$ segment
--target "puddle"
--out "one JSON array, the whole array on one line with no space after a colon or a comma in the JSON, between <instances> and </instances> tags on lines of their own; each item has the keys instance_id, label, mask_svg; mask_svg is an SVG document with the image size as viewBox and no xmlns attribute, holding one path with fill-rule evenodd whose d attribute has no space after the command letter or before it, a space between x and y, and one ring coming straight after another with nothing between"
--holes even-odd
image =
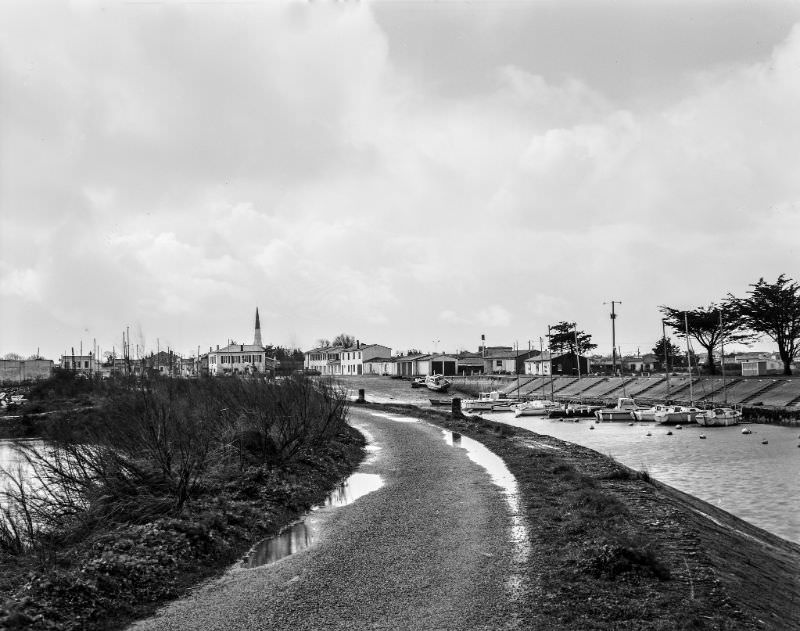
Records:
<instances>
[{"instance_id":1,"label":"puddle","mask_svg":"<svg viewBox=\"0 0 800 631\"><path fill-rule=\"evenodd\" d=\"M510 521L510 537L513 548L512 559L512 571L504 582L505 589L511 600L517 603L525 588L526 580L524 574L525 566L531 551L529 532L520 501L518 485L515 477L508 469L502 459L478 441L446 430L441 430L447 444L465 449L469 459L485 469L489 474L492 482L502 489L504 498L509 509Z\"/></svg>"},{"instance_id":2,"label":"puddle","mask_svg":"<svg viewBox=\"0 0 800 631\"><path fill-rule=\"evenodd\" d=\"M305 520L312 512L338 508L352 503L361 497L382 487L384 482L380 475L356 472L349 477L328 496L324 503L313 507L304 519L284 529L281 533L254 546L243 561L243 566L248 569L271 563L308 548L315 540L316 532L313 524Z\"/></svg>"},{"instance_id":3,"label":"puddle","mask_svg":"<svg viewBox=\"0 0 800 631\"><path fill-rule=\"evenodd\" d=\"M419 419L404 416L400 416L387 413L375 412L369 412L372 416L384 418L390 420L397 422L408 423L416 423L420 422Z\"/></svg>"},{"instance_id":4,"label":"puddle","mask_svg":"<svg viewBox=\"0 0 800 631\"><path fill-rule=\"evenodd\" d=\"M530 545L527 528L520 503L518 486L516 479L506 466L503 460L478 441L446 430L441 430L447 444L465 449L469 459L485 469L489 474L493 483L501 488L511 516L511 538L515 548L514 560L520 563L525 561L530 551Z\"/></svg>"}]
</instances>

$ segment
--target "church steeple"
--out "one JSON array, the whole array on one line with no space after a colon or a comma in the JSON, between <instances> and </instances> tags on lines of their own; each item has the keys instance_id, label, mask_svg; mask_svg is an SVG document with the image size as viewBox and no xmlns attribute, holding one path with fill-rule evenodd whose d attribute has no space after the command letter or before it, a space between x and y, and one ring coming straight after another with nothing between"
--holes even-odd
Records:
<instances>
[{"instance_id":1,"label":"church steeple","mask_svg":"<svg viewBox=\"0 0 800 631\"><path fill-rule=\"evenodd\" d=\"M261 335L259 315L258 308L256 309L255 324L255 331L254 340L253 344L260 347L263 347Z\"/></svg>"}]
</instances>

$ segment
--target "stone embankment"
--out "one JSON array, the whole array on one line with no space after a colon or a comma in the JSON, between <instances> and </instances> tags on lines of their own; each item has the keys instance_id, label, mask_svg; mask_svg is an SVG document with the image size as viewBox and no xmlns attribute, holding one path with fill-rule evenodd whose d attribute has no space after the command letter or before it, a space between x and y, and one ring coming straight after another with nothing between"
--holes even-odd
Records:
<instances>
[{"instance_id":1,"label":"stone embankment","mask_svg":"<svg viewBox=\"0 0 800 631\"><path fill-rule=\"evenodd\" d=\"M650 376L609 377L595 376L574 377L557 376L551 377L519 376L483 376L451 377L457 391L474 396L481 392L496 390L512 396L550 398L560 401L581 401L588 404L605 405L615 403L619 397L632 397L642 404L669 402L682 405L735 405L741 408L745 419L752 423L770 423L800 426L800 377L773 376L747 377L696 376L659 374Z\"/></svg>"}]
</instances>

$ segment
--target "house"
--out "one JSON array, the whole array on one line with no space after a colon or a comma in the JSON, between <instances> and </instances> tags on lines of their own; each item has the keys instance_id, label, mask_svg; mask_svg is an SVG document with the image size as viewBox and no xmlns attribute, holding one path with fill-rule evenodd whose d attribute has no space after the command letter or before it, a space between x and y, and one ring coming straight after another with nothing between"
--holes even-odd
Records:
<instances>
[{"instance_id":1,"label":"house","mask_svg":"<svg viewBox=\"0 0 800 631\"><path fill-rule=\"evenodd\" d=\"M397 368L396 373L398 375L409 377L418 375L417 360L423 360L431 356L423 354L410 354L412 355L400 356L395 359Z\"/></svg>"},{"instance_id":2,"label":"house","mask_svg":"<svg viewBox=\"0 0 800 631\"><path fill-rule=\"evenodd\" d=\"M376 357L374 358L364 360L363 365L363 374L368 375L386 375L393 376L397 374L397 363L395 358L389 357Z\"/></svg>"},{"instance_id":3,"label":"house","mask_svg":"<svg viewBox=\"0 0 800 631\"><path fill-rule=\"evenodd\" d=\"M458 374L463 375L467 375L484 374L484 358L482 354L465 351L457 355L458 362L457 367Z\"/></svg>"},{"instance_id":4,"label":"house","mask_svg":"<svg viewBox=\"0 0 800 631\"><path fill-rule=\"evenodd\" d=\"M539 350L531 350L521 351L508 348L501 350L487 350L483 358L484 366L484 373L489 374L521 374L525 372L525 360L541 355Z\"/></svg>"},{"instance_id":5,"label":"house","mask_svg":"<svg viewBox=\"0 0 800 631\"><path fill-rule=\"evenodd\" d=\"M661 368L661 363L656 356L652 354L641 356L626 356L618 360L618 365L623 372L639 373L648 372L653 372Z\"/></svg>"},{"instance_id":6,"label":"house","mask_svg":"<svg viewBox=\"0 0 800 631\"><path fill-rule=\"evenodd\" d=\"M575 353L568 353L556 355L546 351L540 355L525 360L525 374L542 376L545 375L568 376L587 375L592 365L589 359L584 356L577 356L577 360Z\"/></svg>"},{"instance_id":7,"label":"house","mask_svg":"<svg viewBox=\"0 0 800 631\"><path fill-rule=\"evenodd\" d=\"M90 376L99 370L99 363L91 351L86 355L62 355L59 366L63 369Z\"/></svg>"},{"instance_id":8,"label":"house","mask_svg":"<svg viewBox=\"0 0 800 631\"><path fill-rule=\"evenodd\" d=\"M362 345L357 339L355 347L346 348L342 350L340 358L342 375L360 375L364 373L364 368L363 363L377 357L391 357L391 348L377 344L368 344Z\"/></svg>"},{"instance_id":9,"label":"house","mask_svg":"<svg viewBox=\"0 0 800 631\"><path fill-rule=\"evenodd\" d=\"M782 360L771 358L753 358L741 362L741 373L743 377L750 376L757 376L777 374L782 374L784 367Z\"/></svg>"},{"instance_id":10,"label":"house","mask_svg":"<svg viewBox=\"0 0 800 631\"><path fill-rule=\"evenodd\" d=\"M326 346L313 349L304 353L304 369L307 371L316 371L323 375L336 375L341 374L341 368L340 355L345 349L340 346Z\"/></svg>"},{"instance_id":11,"label":"house","mask_svg":"<svg viewBox=\"0 0 800 631\"><path fill-rule=\"evenodd\" d=\"M254 339L253 344L244 344L230 343L221 349L217 344L216 350L209 349L207 357L209 376L215 376L249 375L262 374L274 374L277 363L275 359L266 357L266 350L262 343L258 309L256 309ZM157 367L161 369L161 364Z\"/></svg>"},{"instance_id":12,"label":"house","mask_svg":"<svg viewBox=\"0 0 800 631\"><path fill-rule=\"evenodd\" d=\"M332 346L315 348L304 353L304 370L309 371L317 371L323 375L359 375L364 374L364 363L377 358L391 358L391 348L378 344L362 344L358 340L355 346L346 348L341 346Z\"/></svg>"}]
</instances>

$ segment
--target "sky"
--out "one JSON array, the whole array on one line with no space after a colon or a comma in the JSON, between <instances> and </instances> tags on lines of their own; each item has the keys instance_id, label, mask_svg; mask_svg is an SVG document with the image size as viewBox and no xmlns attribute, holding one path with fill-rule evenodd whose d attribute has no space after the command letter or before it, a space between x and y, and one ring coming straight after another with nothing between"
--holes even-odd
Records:
<instances>
[{"instance_id":1,"label":"sky","mask_svg":"<svg viewBox=\"0 0 800 631\"><path fill-rule=\"evenodd\" d=\"M746 292L761 277L773 282L782 273L800 281L800 2L736 0L442 1L375 2L0 2L0 351L57 358L72 348L120 349L123 329L144 353L169 347L186 356L227 341L252 342L255 308L259 308L263 342L306 350L342 332L401 351L477 350L483 333L487 344L537 348L549 325L566 319L591 334L600 354L612 352L611 301L616 301L616 342L623 354L648 353L662 335L659 305L690 309Z\"/></svg>"}]
</instances>

